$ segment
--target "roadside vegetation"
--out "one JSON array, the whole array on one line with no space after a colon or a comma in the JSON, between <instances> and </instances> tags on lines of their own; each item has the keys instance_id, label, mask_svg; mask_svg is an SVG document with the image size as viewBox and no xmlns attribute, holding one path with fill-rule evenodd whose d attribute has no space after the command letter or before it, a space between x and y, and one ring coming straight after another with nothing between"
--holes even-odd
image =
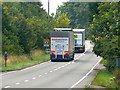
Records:
<instances>
[{"instance_id":1,"label":"roadside vegetation","mask_svg":"<svg viewBox=\"0 0 120 90\"><path fill-rule=\"evenodd\" d=\"M1 60L3 61L1 61L0 62L2 62L2 65L0 65L0 71L4 71L2 72L7 71L9 71L22 69L27 67L35 65L49 60L49 54L45 54L43 51L39 50L36 51L34 51L31 56L32 58L32 60L29 56L28 58L28 55L24 55L26 54L19 56L14 56L10 55L8 58L7 63L7 67L5 67L5 66L4 62L5 64L4 60L0 59Z\"/></svg>"},{"instance_id":2,"label":"roadside vegetation","mask_svg":"<svg viewBox=\"0 0 120 90\"><path fill-rule=\"evenodd\" d=\"M102 86L110 88L115 88L120 89L119 85L120 79L120 68L119 70L117 66L116 68L116 59L119 58L120 58L120 51L119 44L119 40L118 38L120 34L119 33L119 26L120 24L119 19L120 12L118 11L120 7L120 2L108 2L104 3L100 3L98 7L98 14L94 15L93 21L91 23L89 27L91 35L90 37L91 39L95 44L95 45L93 49L94 53L104 58L104 60L100 63L103 63L106 68L106 70L100 70L97 76L93 82L93 84Z\"/></svg>"},{"instance_id":3,"label":"roadside vegetation","mask_svg":"<svg viewBox=\"0 0 120 90\"><path fill-rule=\"evenodd\" d=\"M100 86L108 88L115 88L114 75L106 70L100 70L97 75L95 79L92 81L92 85Z\"/></svg>"}]
</instances>

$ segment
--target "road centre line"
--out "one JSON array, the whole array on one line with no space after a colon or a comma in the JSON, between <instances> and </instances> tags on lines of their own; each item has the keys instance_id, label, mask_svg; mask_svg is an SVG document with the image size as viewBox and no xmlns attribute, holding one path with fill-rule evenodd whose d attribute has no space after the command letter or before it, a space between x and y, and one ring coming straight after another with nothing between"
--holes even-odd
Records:
<instances>
[{"instance_id":1,"label":"road centre line","mask_svg":"<svg viewBox=\"0 0 120 90\"><path fill-rule=\"evenodd\" d=\"M21 83L18 82L14 84L18 85Z\"/></svg>"},{"instance_id":2,"label":"road centre line","mask_svg":"<svg viewBox=\"0 0 120 90\"><path fill-rule=\"evenodd\" d=\"M59 69L54 69L54 71L55 71Z\"/></svg>"},{"instance_id":3,"label":"road centre line","mask_svg":"<svg viewBox=\"0 0 120 90\"><path fill-rule=\"evenodd\" d=\"M12 86L5 86L7 87L3 87L6 88L10 88Z\"/></svg>"},{"instance_id":4,"label":"road centre line","mask_svg":"<svg viewBox=\"0 0 120 90\"><path fill-rule=\"evenodd\" d=\"M33 77L32 80L33 78L33 80L37 78Z\"/></svg>"},{"instance_id":5,"label":"road centre line","mask_svg":"<svg viewBox=\"0 0 120 90\"><path fill-rule=\"evenodd\" d=\"M28 82L30 80L26 80L23 82Z\"/></svg>"},{"instance_id":6,"label":"road centre line","mask_svg":"<svg viewBox=\"0 0 120 90\"><path fill-rule=\"evenodd\" d=\"M54 71L50 71L48 72L52 72Z\"/></svg>"},{"instance_id":7,"label":"road centre line","mask_svg":"<svg viewBox=\"0 0 120 90\"><path fill-rule=\"evenodd\" d=\"M42 75L39 75L40 78Z\"/></svg>"},{"instance_id":8,"label":"road centre line","mask_svg":"<svg viewBox=\"0 0 120 90\"><path fill-rule=\"evenodd\" d=\"M73 88L85 79L93 70L100 62L102 59L101 57L100 59L91 69L87 74L78 81L73 85L69 88Z\"/></svg>"},{"instance_id":9,"label":"road centre line","mask_svg":"<svg viewBox=\"0 0 120 90\"><path fill-rule=\"evenodd\" d=\"M46 75L48 73L43 73Z\"/></svg>"}]
</instances>

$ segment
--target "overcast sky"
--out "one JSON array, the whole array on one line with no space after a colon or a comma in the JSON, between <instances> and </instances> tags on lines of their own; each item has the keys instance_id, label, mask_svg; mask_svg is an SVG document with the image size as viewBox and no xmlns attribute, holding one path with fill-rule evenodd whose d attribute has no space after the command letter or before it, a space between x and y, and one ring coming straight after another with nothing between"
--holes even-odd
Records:
<instances>
[{"instance_id":1,"label":"overcast sky","mask_svg":"<svg viewBox=\"0 0 120 90\"><path fill-rule=\"evenodd\" d=\"M50 5L49 3L50 7L50 16L52 12L53 13L56 14L56 10L58 6L62 5L62 2L66 2L70 0L49 0ZM42 2L44 10L45 8L48 13L48 0L39 0Z\"/></svg>"}]
</instances>

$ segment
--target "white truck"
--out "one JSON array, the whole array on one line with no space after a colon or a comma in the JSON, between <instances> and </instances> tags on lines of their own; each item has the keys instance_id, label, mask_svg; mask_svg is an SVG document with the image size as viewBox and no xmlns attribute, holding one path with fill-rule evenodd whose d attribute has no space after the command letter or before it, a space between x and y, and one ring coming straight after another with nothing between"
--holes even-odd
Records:
<instances>
[{"instance_id":1,"label":"white truck","mask_svg":"<svg viewBox=\"0 0 120 90\"><path fill-rule=\"evenodd\" d=\"M83 53L85 50L85 29L73 29L74 34L75 46L75 53Z\"/></svg>"},{"instance_id":2,"label":"white truck","mask_svg":"<svg viewBox=\"0 0 120 90\"><path fill-rule=\"evenodd\" d=\"M55 29L50 32L51 41L50 56L51 61L64 61L73 60L74 58L74 33L71 28L53 28Z\"/></svg>"}]
</instances>

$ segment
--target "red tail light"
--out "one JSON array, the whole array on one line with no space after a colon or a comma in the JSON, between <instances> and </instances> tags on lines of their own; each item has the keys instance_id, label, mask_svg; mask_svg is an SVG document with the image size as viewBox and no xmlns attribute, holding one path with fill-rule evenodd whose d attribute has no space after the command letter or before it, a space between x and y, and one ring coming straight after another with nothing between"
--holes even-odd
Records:
<instances>
[{"instance_id":1,"label":"red tail light","mask_svg":"<svg viewBox=\"0 0 120 90\"><path fill-rule=\"evenodd\" d=\"M54 53L50 53L51 56L55 56L55 54Z\"/></svg>"},{"instance_id":2,"label":"red tail light","mask_svg":"<svg viewBox=\"0 0 120 90\"><path fill-rule=\"evenodd\" d=\"M50 54L51 56L55 56L55 51L51 51Z\"/></svg>"},{"instance_id":3,"label":"red tail light","mask_svg":"<svg viewBox=\"0 0 120 90\"><path fill-rule=\"evenodd\" d=\"M65 53L64 56L69 56L69 53Z\"/></svg>"}]
</instances>

